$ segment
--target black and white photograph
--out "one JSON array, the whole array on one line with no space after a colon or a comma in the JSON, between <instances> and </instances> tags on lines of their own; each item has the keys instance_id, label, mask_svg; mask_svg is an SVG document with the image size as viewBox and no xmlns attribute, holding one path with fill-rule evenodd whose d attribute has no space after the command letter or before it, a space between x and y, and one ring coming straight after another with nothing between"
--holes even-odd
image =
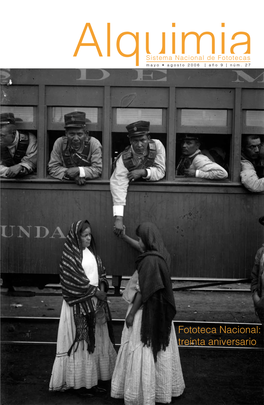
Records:
<instances>
[{"instance_id":1,"label":"black and white photograph","mask_svg":"<svg viewBox=\"0 0 264 405\"><path fill-rule=\"evenodd\" d=\"M69 51L62 44L62 24L58 26L58 39L47 37L47 47L41 51L49 60L45 65L42 58L16 61L3 44L4 57L0 69L1 311L1 405L8 405L237 405L264 405L264 57L256 47L256 30L243 19L240 24L223 18L223 11L212 22L189 20L185 30L182 21L167 10L167 30L151 21L138 31L138 23L147 17L136 9L131 12L131 18L121 22L113 14L96 21L93 16L99 5L91 6L92 15L78 16L78 30L74 9L79 13L78 2L62 13L74 22L69 63L59 56ZM13 44L18 48L20 23L18 23ZM50 30L54 33L55 16L50 19ZM30 51L20 48L17 55L25 55ZM18 21L18 11L14 9L14 22ZM165 0L164 7L173 2ZM39 31L41 45L43 32Z\"/></svg>"}]
</instances>

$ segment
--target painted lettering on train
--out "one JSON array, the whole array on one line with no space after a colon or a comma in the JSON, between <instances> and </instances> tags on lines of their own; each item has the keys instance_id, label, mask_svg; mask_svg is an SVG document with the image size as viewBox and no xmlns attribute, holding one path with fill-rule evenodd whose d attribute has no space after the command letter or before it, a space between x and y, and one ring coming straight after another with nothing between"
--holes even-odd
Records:
<instances>
[{"instance_id":1,"label":"painted lettering on train","mask_svg":"<svg viewBox=\"0 0 264 405\"><path fill-rule=\"evenodd\" d=\"M147 82L168 81L167 75L168 71L165 69L153 69L155 70L147 69L131 69L131 76L129 79L133 82ZM81 75L76 79L79 81L103 81L111 77L111 73L104 69L87 69L78 69ZM232 72L232 76L230 79L232 83L264 83L264 71L259 74L258 76L254 76L247 71L239 70L230 70Z\"/></svg>"},{"instance_id":2,"label":"painted lettering on train","mask_svg":"<svg viewBox=\"0 0 264 405\"><path fill-rule=\"evenodd\" d=\"M1 236L4 238L35 238L39 239L48 238L54 238L65 239L66 237L59 226L51 230L46 227L41 225L37 226L30 226L32 225L25 226L17 225L19 226L13 225L1 225Z\"/></svg>"},{"instance_id":3,"label":"painted lettering on train","mask_svg":"<svg viewBox=\"0 0 264 405\"><path fill-rule=\"evenodd\" d=\"M139 82L154 81L167 81L167 70L161 69L156 69L152 70L148 69L131 69L131 73L133 77L131 77L131 81ZM108 79L110 76L112 74L105 69L79 69L80 73L80 77L77 78L78 81L102 81Z\"/></svg>"},{"instance_id":4,"label":"painted lettering on train","mask_svg":"<svg viewBox=\"0 0 264 405\"><path fill-rule=\"evenodd\" d=\"M244 81L251 83L256 81L259 83L264 83L264 72L263 72L256 77L253 77L247 73L241 70L234 70L234 71L237 75L237 77L235 81L231 81L233 82L237 82L241 83L242 82L246 82Z\"/></svg>"},{"instance_id":5,"label":"painted lettering on train","mask_svg":"<svg viewBox=\"0 0 264 405\"><path fill-rule=\"evenodd\" d=\"M170 75L172 72L165 69L158 69L130 69L126 71L126 80L129 82L167 82L173 80L174 76ZM79 71L79 76L75 79L79 82L95 82L103 82L108 80L115 79L116 73L105 69L88 69L84 68L82 69L75 69ZM264 71L257 74L248 70L244 71L241 69L237 70L233 69L229 73L226 82L237 83L248 83L257 85L259 83L264 83ZM2 93L5 87L13 84L12 73L10 70L4 69L0 69L0 82L2 86ZM3 103L6 100L2 100Z\"/></svg>"}]
</instances>

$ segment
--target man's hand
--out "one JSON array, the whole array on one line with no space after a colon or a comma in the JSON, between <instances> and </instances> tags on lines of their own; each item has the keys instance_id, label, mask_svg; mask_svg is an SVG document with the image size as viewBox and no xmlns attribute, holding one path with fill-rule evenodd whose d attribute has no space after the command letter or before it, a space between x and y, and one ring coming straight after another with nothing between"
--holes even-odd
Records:
<instances>
[{"instance_id":1,"label":"man's hand","mask_svg":"<svg viewBox=\"0 0 264 405\"><path fill-rule=\"evenodd\" d=\"M16 177L19 173L21 171L22 167L20 164L15 165L10 167L9 168L6 174L6 177L11 178Z\"/></svg>"},{"instance_id":2,"label":"man's hand","mask_svg":"<svg viewBox=\"0 0 264 405\"><path fill-rule=\"evenodd\" d=\"M71 167L73 168L68 168L65 173L64 175L69 177L71 179L75 179L78 175L79 177L80 172L79 174L79 168L77 167Z\"/></svg>"},{"instance_id":3,"label":"man's hand","mask_svg":"<svg viewBox=\"0 0 264 405\"><path fill-rule=\"evenodd\" d=\"M147 172L146 169L138 169L134 170L128 173L127 178L128 176L129 181L133 181L143 177L146 177L147 176Z\"/></svg>"},{"instance_id":4,"label":"man's hand","mask_svg":"<svg viewBox=\"0 0 264 405\"><path fill-rule=\"evenodd\" d=\"M84 185L86 183L85 178L86 177L81 177L77 176L75 179L76 184L78 184L80 186Z\"/></svg>"},{"instance_id":5,"label":"man's hand","mask_svg":"<svg viewBox=\"0 0 264 405\"><path fill-rule=\"evenodd\" d=\"M188 177L195 177L195 174L196 170L194 169L185 169L184 171L184 175Z\"/></svg>"},{"instance_id":6,"label":"man's hand","mask_svg":"<svg viewBox=\"0 0 264 405\"><path fill-rule=\"evenodd\" d=\"M123 232L123 217L121 216L115 216L114 229L114 233L118 236L120 236Z\"/></svg>"},{"instance_id":7,"label":"man's hand","mask_svg":"<svg viewBox=\"0 0 264 405\"><path fill-rule=\"evenodd\" d=\"M126 235L126 228L124 224L123 227L123 228L120 234L119 235L120 238L124 238Z\"/></svg>"}]
</instances>

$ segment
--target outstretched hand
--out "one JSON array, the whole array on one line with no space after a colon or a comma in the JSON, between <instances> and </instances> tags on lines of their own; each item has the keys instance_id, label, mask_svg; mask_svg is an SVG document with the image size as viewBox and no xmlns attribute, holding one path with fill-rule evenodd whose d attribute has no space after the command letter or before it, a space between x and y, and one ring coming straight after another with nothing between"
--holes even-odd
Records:
<instances>
[{"instance_id":1,"label":"outstretched hand","mask_svg":"<svg viewBox=\"0 0 264 405\"><path fill-rule=\"evenodd\" d=\"M126 227L127 226L123 225L123 228L119 235L120 238L124 238L126 235Z\"/></svg>"},{"instance_id":2,"label":"outstretched hand","mask_svg":"<svg viewBox=\"0 0 264 405\"><path fill-rule=\"evenodd\" d=\"M121 236L121 235L123 231L123 217L119 216L120 217L115 217L114 227L114 231L115 235L120 236Z\"/></svg>"}]
</instances>

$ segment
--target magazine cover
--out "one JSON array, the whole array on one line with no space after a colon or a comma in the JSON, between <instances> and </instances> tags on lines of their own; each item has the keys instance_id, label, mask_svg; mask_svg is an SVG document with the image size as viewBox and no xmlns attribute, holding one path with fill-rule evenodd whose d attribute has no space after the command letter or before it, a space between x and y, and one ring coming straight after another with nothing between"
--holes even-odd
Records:
<instances>
[{"instance_id":1,"label":"magazine cover","mask_svg":"<svg viewBox=\"0 0 264 405\"><path fill-rule=\"evenodd\" d=\"M34 2L26 0L2 3L0 84L1 273L1 396L3 405L69 405L74 404L153 405L157 404L202 405L263 404L264 240L264 101L263 2L254 1L246 5L230 1L221 3L165 0L161 3L137 0L132 3L121 1L92 3L83 0Z\"/></svg>"}]
</instances>

